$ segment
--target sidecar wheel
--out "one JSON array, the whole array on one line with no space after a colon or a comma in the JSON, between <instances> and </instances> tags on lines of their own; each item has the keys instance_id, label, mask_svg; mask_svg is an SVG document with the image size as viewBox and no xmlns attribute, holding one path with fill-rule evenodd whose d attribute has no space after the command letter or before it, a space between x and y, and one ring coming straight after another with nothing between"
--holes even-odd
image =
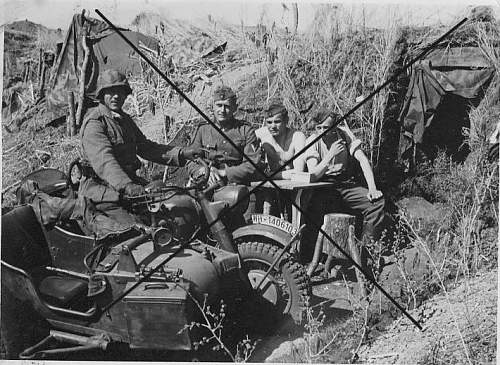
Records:
<instances>
[{"instance_id":1,"label":"sidecar wheel","mask_svg":"<svg viewBox=\"0 0 500 365\"><path fill-rule=\"evenodd\" d=\"M282 316L290 316L296 323L300 324L302 320L305 304L308 293L309 280L304 268L292 258L289 254L285 253L282 257L280 261L265 279L261 286L259 293L266 303L270 303L274 309L276 313ZM239 246L239 253L243 261L253 288L259 284L271 265L279 255L280 248L268 243L258 242L242 242Z\"/></svg>"}]
</instances>

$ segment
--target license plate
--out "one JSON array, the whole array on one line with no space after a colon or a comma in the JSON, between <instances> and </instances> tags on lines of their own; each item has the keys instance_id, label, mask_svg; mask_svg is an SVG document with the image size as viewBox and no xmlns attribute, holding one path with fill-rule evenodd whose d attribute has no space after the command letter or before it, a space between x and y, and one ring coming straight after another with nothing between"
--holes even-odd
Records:
<instances>
[{"instance_id":1,"label":"license plate","mask_svg":"<svg viewBox=\"0 0 500 365\"><path fill-rule=\"evenodd\" d=\"M280 218L271 215L259 214L252 214L251 218L253 224L261 224L274 227L281 230L286 232L293 236L297 233L297 228L295 227L289 222Z\"/></svg>"}]
</instances>

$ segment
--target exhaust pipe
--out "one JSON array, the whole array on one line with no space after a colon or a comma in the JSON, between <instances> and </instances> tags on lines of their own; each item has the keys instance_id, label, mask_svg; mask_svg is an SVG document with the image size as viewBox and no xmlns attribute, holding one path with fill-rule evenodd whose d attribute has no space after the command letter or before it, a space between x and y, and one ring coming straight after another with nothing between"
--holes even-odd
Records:
<instances>
[{"instance_id":1,"label":"exhaust pipe","mask_svg":"<svg viewBox=\"0 0 500 365\"><path fill-rule=\"evenodd\" d=\"M50 330L49 335L35 345L24 350L18 357L22 360L47 359L57 355L65 355L99 349L105 351L111 340L107 336L103 334L96 336L88 337L55 330ZM59 348L51 348L58 343L68 343L77 345L78 346Z\"/></svg>"}]
</instances>

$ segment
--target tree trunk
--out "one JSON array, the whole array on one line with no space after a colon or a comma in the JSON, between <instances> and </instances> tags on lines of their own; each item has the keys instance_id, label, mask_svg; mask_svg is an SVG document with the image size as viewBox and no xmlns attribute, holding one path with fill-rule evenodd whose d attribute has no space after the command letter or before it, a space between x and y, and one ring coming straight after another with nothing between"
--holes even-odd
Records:
<instances>
[{"instance_id":1,"label":"tree trunk","mask_svg":"<svg viewBox=\"0 0 500 365\"><path fill-rule=\"evenodd\" d=\"M39 86L38 95L38 99L39 99L43 98L45 94L44 90L45 88L46 70L46 66L47 65L43 64L39 80Z\"/></svg>"},{"instance_id":2,"label":"tree trunk","mask_svg":"<svg viewBox=\"0 0 500 365\"><path fill-rule=\"evenodd\" d=\"M349 242L349 226L355 226L355 217L351 215L340 213L331 213L324 216L325 231L345 252L350 253ZM346 258L328 239L324 238L323 251L326 254L330 255L335 258L346 259Z\"/></svg>"},{"instance_id":3,"label":"tree trunk","mask_svg":"<svg viewBox=\"0 0 500 365\"><path fill-rule=\"evenodd\" d=\"M38 76L39 84L42 77L43 58L43 49L41 48L39 48L39 54L38 71Z\"/></svg>"},{"instance_id":4,"label":"tree trunk","mask_svg":"<svg viewBox=\"0 0 500 365\"><path fill-rule=\"evenodd\" d=\"M68 91L68 107L69 113L67 119L67 133L70 137L75 135L76 133L76 125L75 110L74 93L70 91L69 93Z\"/></svg>"}]
</instances>

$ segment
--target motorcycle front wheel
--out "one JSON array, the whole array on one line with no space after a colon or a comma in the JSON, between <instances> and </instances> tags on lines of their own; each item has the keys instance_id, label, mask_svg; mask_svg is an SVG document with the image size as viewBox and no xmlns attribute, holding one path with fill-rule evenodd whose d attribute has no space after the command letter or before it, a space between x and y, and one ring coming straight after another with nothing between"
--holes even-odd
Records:
<instances>
[{"instance_id":1,"label":"motorcycle front wheel","mask_svg":"<svg viewBox=\"0 0 500 365\"><path fill-rule=\"evenodd\" d=\"M308 293L309 281L305 269L287 253L283 255L277 264L266 277L266 273L279 255L281 249L274 245L267 243L252 241L254 242L241 242L238 246L240 255L252 286L263 302L272 308L274 313L281 317L291 317L295 323L300 324L303 318L303 314Z\"/></svg>"}]
</instances>

